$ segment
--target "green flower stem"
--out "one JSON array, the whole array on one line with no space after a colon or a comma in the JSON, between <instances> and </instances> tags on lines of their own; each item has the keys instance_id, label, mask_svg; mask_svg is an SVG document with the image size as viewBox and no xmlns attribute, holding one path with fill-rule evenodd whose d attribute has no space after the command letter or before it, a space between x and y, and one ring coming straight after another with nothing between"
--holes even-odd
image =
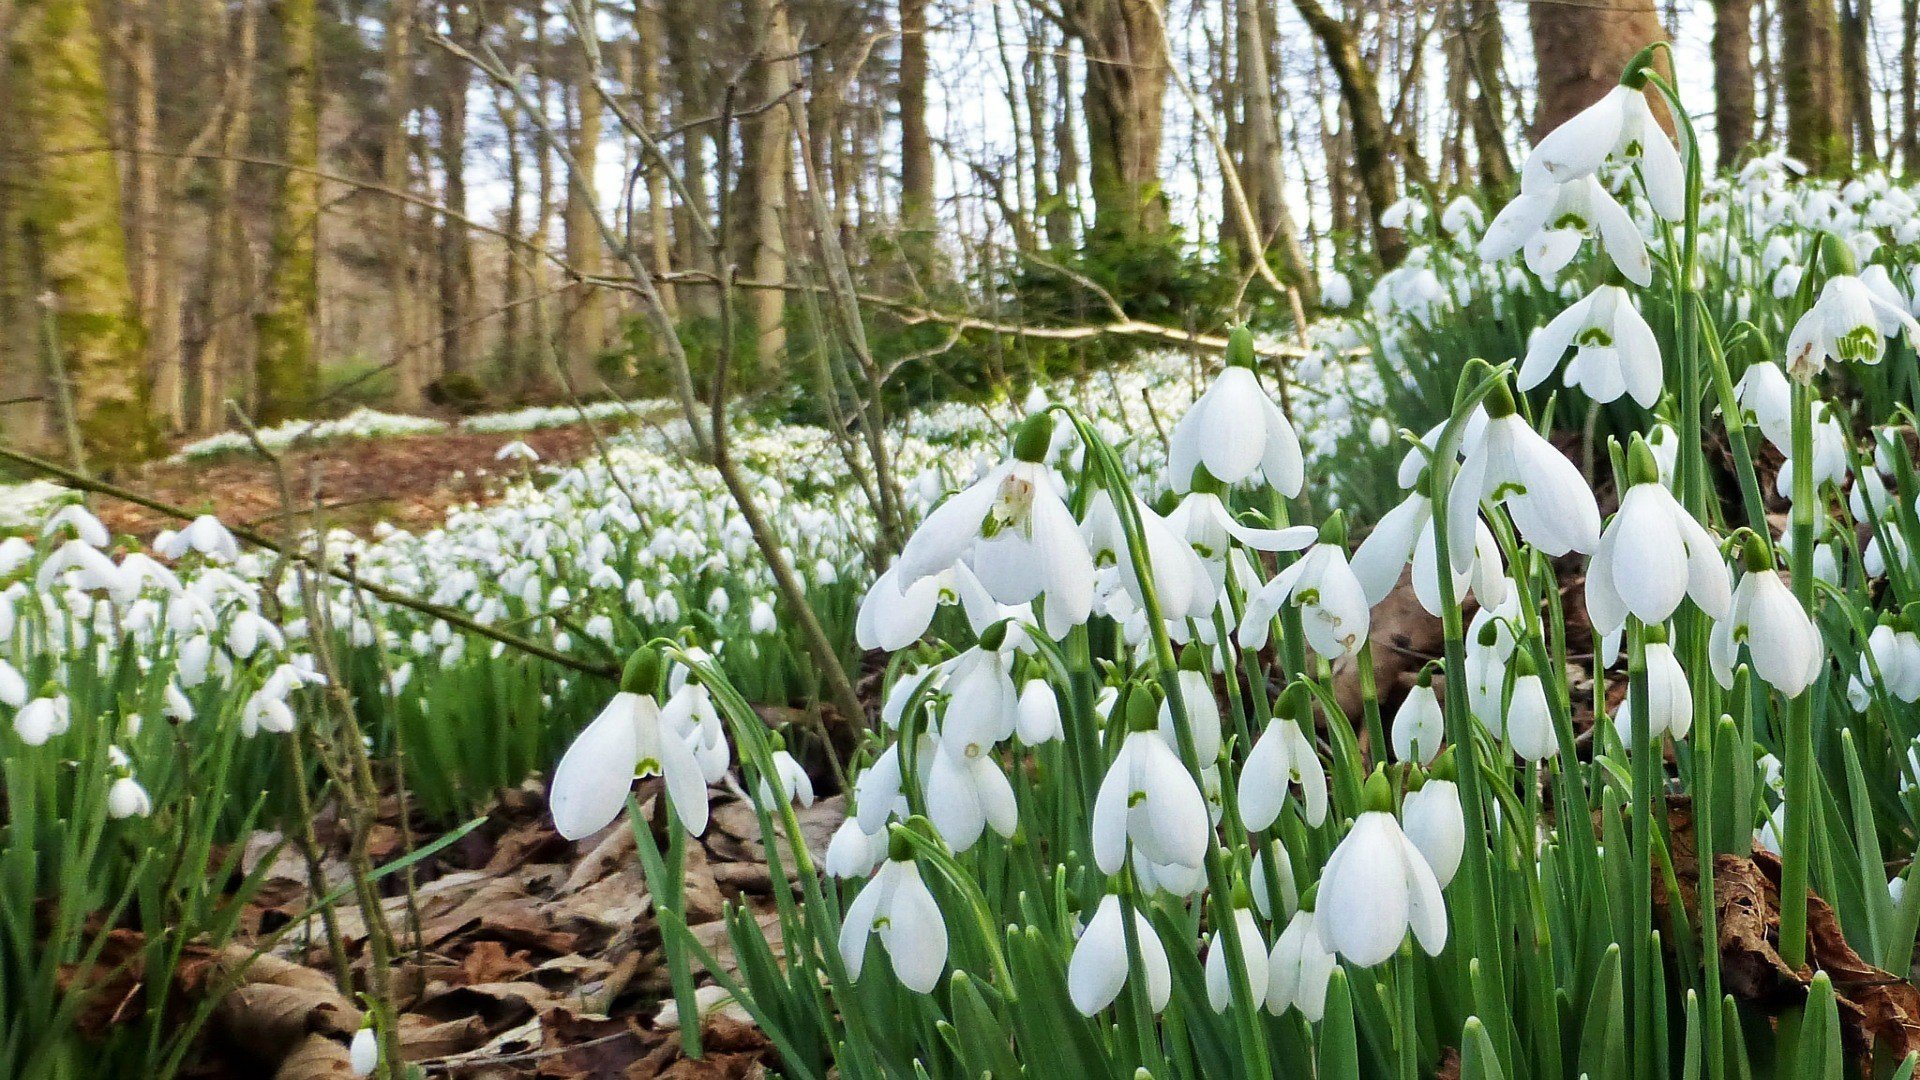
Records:
<instances>
[{"instance_id":1,"label":"green flower stem","mask_svg":"<svg viewBox=\"0 0 1920 1080\"><path fill-rule=\"evenodd\" d=\"M1472 916L1458 921L1468 939L1464 955L1476 958L1489 973L1490 1004L1506 1017L1506 976L1498 914L1494 909L1492 871L1475 731L1476 724L1467 707L1466 694L1457 691L1467 685L1464 622L1450 572L1438 573L1448 691L1443 704L1447 735L1460 757L1459 784L1467 840L1458 882L1462 889L1461 906ZM1468 418L1479 403L1508 377L1505 366L1494 369L1460 397L1436 444L1430 468L1436 567L1451 566L1447 524L1448 495L1458 469L1457 456ZM1514 1049L1507 1041L1508 1023L1500 1022L1496 1047L1504 1068L1514 1067Z\"/></svg>"},{"instance_id":2,"label":"green flower stem","mask_svg":"<svg viewBox=\"0 0 1920 1080\"><path fill-rule=\"evenodd\" d=\"M1780 929L1780 955L1789 968L1797 968L1805 961L1807 946L1807 913L1813 838L1812 823L1817 814L1812 787L1812 727L1813 687L1809 687L1787 703L1785 774L1786 835L1784 839ZM1813 476L1812 390L1806 382L1795 378L1792 387L1792 448L1793 474L1791 578L1792 592L1810 619L1813 614L1814 585L1812 569L1815 502Z\"/></svg>"},{"instance_id":3,"label":"green flower stem","mask_svg":"<svg viewBox=\"0 0 1920 1080\"><path fill-rule=\"evenodd\" d=\"M1633 864L1631 925L1632 973L1630 1000L1634 1002L1633 1056L1636 1076L1653 1076L1654 1014L1652 989L1655 984L1653 966L1660 961L1647 946L1652 937L1653 843L1653 806L1656 801L1660 753L1652 738L1645 655L1645 628L1638 618L1629 616L1626 626L1630 693L1632 702L1630 760L1632 771L1631 835L1634 854Z\"/></svg>"}]
</instances>

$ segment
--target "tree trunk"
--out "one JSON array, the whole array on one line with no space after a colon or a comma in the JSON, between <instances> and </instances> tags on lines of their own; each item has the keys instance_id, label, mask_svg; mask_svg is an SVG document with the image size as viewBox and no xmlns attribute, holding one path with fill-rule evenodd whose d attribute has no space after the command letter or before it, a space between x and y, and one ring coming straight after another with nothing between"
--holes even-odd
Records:
<instances>
[{"instance_id":1,"label":"tree trunk","mask_svg":"<svg viewBox=\"0 0 1920 1080\"><path fill-rule=\"evenodd\" d=\"M903 253L922 288L931 281L936 223L934 213L934 161L926 113L928 65L926 0L899 0L900 49L898 79L898 102L901 134L901 182L900 209Z\"/></svg>"},{"instance_id":2,"label":"tree trunk","mask_svg":"<svg viewBox=\"0 0 1920 1080\"><path fill-rule=\"evenodd\" d=\"M1902 32L1900 57L1901 103L1901 119L1897 129L1901 152L1901 160L1909 173L1920 171L1920 0L1902 0L1901 7Z\"/></svg>"},{"instance_id":3,"label":"tree trunk","mask_svg":"<svg viewBox=\"0 0 1920 1080\"><path fill-rule=\"evenodd\" d=\"M1159 16L1152 6L1157 0L1077 0L1068 7L1068 18L1085 56L1085 84L1082 107L1085 114L1088 160L1095 212L1095 233L1128 241L1159 233L1167 226L1167 205L1160 187L1159 162L1164 124L1163 102L1168 80Z\"/></svg>"},{"instance_id":4,"label":"tree trunk","mask_svg":"<svg viewBox=\"0 0 1920 1080\"><path fill-rule=\"evenodd\" d=\"M1406 245L1402 231L1382 226L1380 217L1397 199L1397 185L1391 154L1393 141L1383 112L1375 74L1361 54L1356 33L1350 25L1331 16L1318 0L1294 0L1295 6L1321 44L1337 79L1353 153L1353 167L1367 200L1375 255L1384 266L1396 266L1405 256Z\"/></svg>"},{"instance_id":5,"label":"tree trunk","mask_svg":"<svg viewBox=\"0 0 1920 1080\"><path fill-rule=\"evenodd\" d=\"M1738 163L1753 143L1756 112L1752 22L1753 0L1715 0L1715 20L1713 40L1714 80L1719 167L1728 168Z\"/></svg>"},{"instance_id":6,"label":"tree trunk","mask_svg":"<svg viewBox=\"0 0 1920 1080\"><path fill-rule=\"evenodd\" d=\"M1480 185L1490 191L1503 191L1513 182L1514 170L1508 147L1506 124L1507 116L1503 86L1504 33L1497 5L1462 0L1463 31L1461 36L1464 62L1469 66L1474 93L1469 119L1472 126Z\"/></svg>"},{"instance_id":7,"label":"tree trunk","mask_svg":"<svg viewBox=\"0 0 1920 1080\"><path fill-rule=\"evenodd\" d=\"M472 70L464 60L443 52L442 91L445 95L438 110L440 122L436 147L442 179L442 203L451 213L439 216L438 298L441 354L440 375L470 372L473 360L471 324L475 301L475 275L471 240L464 220L467 212L467 189L465 163L467 132L467 96Z\"/></svg>"},{"instance_id":8,"label":"tree trunk","mask_svg":"<svg viewBox=\"0 0 1920 1080\"><path fill-rule=\"evenodd\" d=\"M1299 241L1298 229L1285 196L1286 179L1268 59L1269 51L1266 29L1271 9L1266 0L1240 0L1237 15L1237 88L1243 110L1238 132L1243 150L1241 175L1259 237L1241 237L1249 261L1257 253L1271 253L1278 261L1277 274L1311 299L1315 292L1311 271Z\"/></svg>"},{"instance_id":9,"label":"tree trunk","mask_svg":"<svg viewBox=\"0 0 1920 1080\"><path fill-rule=\"evenodd\" d=\"M1840 35L1842 62L1841 79L1848 125L1851 130L1853 148L1863 162L1870 164L1878 162L1877 139L1871 84L1868 34L1872 19L1870 0L1842 0Z\"/></svg>"},{"instance_id":10,"label":"tree trunk","mask_svg":"<svg viewBox=\"0 0 1920 1080\"><path fill-rule=\"evenodd\" d=\"M1843 172L1849 161L1837 18L1832 0L1778 0L1783 38L1789 45L1784 51L1783 72L1787 117L1787 150L1814 173L1830 175Z\"/></svg>"},{"instance_id":11,"label":"tree trunk","mask_svg":"<svg viewBox=\"0 0 1920 1080\"><path fill-rule=\"evenodd\" d=\"M425 380L413 317L413 252L409 208L401 198L388 197L385 207L389 333L397 405L416 410L424 400ZM382 149L382 177L384 185L395 192L410 192L412 183L409 119L413 108L415 0L390 0L385 31L384 67L386 76L385 127Z\"/></svg>"},{"instance_id":12,"label":"tree trunk","mask_svg":"<svg viewBox=\"0 0 1920 1080\"><path fill-rule=\"evenodd\" d=\"M648 125L652 135L664 127L667 115L662 97L661 62L662 21L657 11L645 0L635 0L634 22L638 48L636 63L638 70L637 92L639 115L642 123ZM648 244L654 272L663 276L672 269L672 229L667 177L660 163L650 157L643 160L642 166L646 180ZM662 301L669 313L677 319L679 312L677 288L670 282L662 281L659 286Z\"/></svg>"},{"instance_id":13,"label":"tree trunk","mask_svg":"<svg viewBox=\"0 0 1920 1080\"><path fill-rule=\"evenodd\" d=\"M155 152L160 147L159 92L156 45L158 11L151 0L127 0L122 9L125 47L124 86L129 112L127 165L125 173L129 249L129 277L148 336L150 406L158 423L171 430L181 418L184 389L173 276L167 272L165 255L171 233L169 220L170 202L164 190L162 161Z\"/></svg>"},{"instance_id":14,"label":"tree trunk","mask_svg":"<svg viewBox=\"0 0 1920 1080\"><path fill-rule=\"evenodd\" d=\"M255 315L255 412L260 422L271 423L296 417L310 408L318 395L319 381L315 342L318 302L318 238L322 191L317 171L320 151L317 0L279 0L277 8L283 54L284 119L283 180L276 212L264 308Z\"/></svg>"},{"instance_id":15,"label":"tree trunk","mask_svg":"<svg viewBox=\"0 0 1920 1080\"><path fill-rule=\"evenodd\" d=\"M227 42L235 83L219 136L220 159L214 163L214 196L209 243L211 247L207 288L208 325L191 398L192 429L202 431L219 428L228 394L246 399L243 358L247 343L246 328L241 318L251 303L253 273L241 206L240 190L249 117L243 103L250 100L258 47L258 5L252 0L245 0L233 16L235 21Z\"/></svg>"},{"instance_id":16,"label":"tree trunk","mask_svg":"<svg viewBox=\"0 0 1920 1080\"><path fill-rule=\"evenodd\" d=\"M40 287L52 300L46 319L49 342L70 394L75 432L92 468L109 470L147 458L159 444L150 412L144 354L145 334L129 278L118 169L110 152L78 152L111 144L101 45L86 0L16 0L9 56L12 80L10 123L17 125L26 160L21 171L26 188L19 195L20 219L29 239L27 255Z\"/></svg>"},{"instance_id":17,"label":"tree trunk","mask_svg":"<svg viewBox=\"0 0 1920 1080\"><path fill-rule=\"evenodd\" d=\"M575 120L568 150L574 171L568 182L564 217L566 257L572 273L585 276L599 275L603 262L603 239L598 228L594 198L603 104L594 86L585 44L575 43L576 66L572 90L575 107ZM566 331L568 376L578 392L597 385L596 366L597 356L606 343L606 317L600 287L582 282L568 293Z\"/></svg>"},{"instance_id":18,"label":"tree trunk","mask_svg":"<svg viewBox=\"0 0 1920 1080\"><path fill-rule=\"evenodd\" d=\"M1053 140L1055 155L1054 204L1045 214L1048 243L1056 250L1071 250L1075 242L1075 228L1079 221L1078 206L1078 179L1081 162L1072 99L1066 90L1071 84L1070 59L1065 48L1054 52L1054 86L1058 96L1058 108Z\"/></svg>"},{"instance_id":19,"label":"tree trunk","mask_svg":"<svg viewBox=\"0 0 1920 1080\"><path fill-rule=\"evenodd\" d=\"M1655 10L1643 0L1584 0L1579 4L1534 4L1528 9L1535 54L1539 94L1532 135L1536 141L1616 87L1628 61L1648 45L1668 38Z\"/></svg>"},{"instance_id":20,"label":"tree trunk","mask_svg":"<svg viewBox=\"0 0 1920 1080\"><path fill-rule=\"evenodd\" d=\"M740 179L740 219L749 226L739 232L746 246L741 260L749 277L762 282L783 282L787 277L786 206L788 184L793 165L791 120L788 108L766 107L793 87L798 75L784 0L747 0L747 16L759 47L752 69L747 104L763 110L742 125L743 158ZM784 294L776 289L755 289L749 294L745 308L762 377L779 369L785 351Z\"/></svg>"}]
</instances>

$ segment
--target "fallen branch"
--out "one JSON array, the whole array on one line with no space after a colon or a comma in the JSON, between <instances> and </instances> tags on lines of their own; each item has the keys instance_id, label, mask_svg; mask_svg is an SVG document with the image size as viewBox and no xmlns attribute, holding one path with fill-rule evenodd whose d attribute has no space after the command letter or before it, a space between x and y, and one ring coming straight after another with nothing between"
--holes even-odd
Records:
<instances>
[{"instance_id":1,"label":"fallen branch","mask_svg":"<svg viewBox=\"0 0 1920 1080\"><path fill-rule=\"evenodd\" d=\"M390 604L395 604L533 656L582 673L617 681L620 673L619 665L588 662L479 622L456 609L432 603L366 579L351 570L324 562L243 525L228 525L229 531L243 540L324 573ZM103 480L96 480L71 469L0 444L0 460L9 461L57 479L74 488L125 501L179 521L188 522L200 516L194 512Z\"/></svg>"}]
</instances>

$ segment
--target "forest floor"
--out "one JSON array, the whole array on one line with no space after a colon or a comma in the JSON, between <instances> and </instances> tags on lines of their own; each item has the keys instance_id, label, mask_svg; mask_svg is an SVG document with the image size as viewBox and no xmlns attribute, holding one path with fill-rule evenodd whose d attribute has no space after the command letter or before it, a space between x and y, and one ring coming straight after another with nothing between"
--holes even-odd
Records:
<instances>
[{"instance_id":1,"label":"forest floor","mask_svg":"<svg viewBox=\"0 0 1920 1080\"><path fill-rule=\"evenodd\" d=\"M535 449L544 463L565 463L592 452L592 435L584 424L530 431L480 434L452 429L430 434L335 440L286 453L282 461L294 504L304 518L317 505L327 525L364 533L383 521L405 530L431 528L457 506L485 499L505 478L519 475L527 466L518 460L498 460L500 448L518 440ZM129 480L127 485L164 503L218 515L224 522L273 532L286 514L279 471L274 464L249 453L212 458L157 461ZM112 531L147 537L178 523L150 510L116 500L103 500L98 513Z\"/></svg>"}]
</instances>

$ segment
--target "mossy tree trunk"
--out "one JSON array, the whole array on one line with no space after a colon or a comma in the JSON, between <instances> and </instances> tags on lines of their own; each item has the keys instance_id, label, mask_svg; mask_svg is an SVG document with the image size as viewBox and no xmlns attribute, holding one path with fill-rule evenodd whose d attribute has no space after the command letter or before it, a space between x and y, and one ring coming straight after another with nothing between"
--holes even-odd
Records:
<instances>
[{"instance_id":1,"label":"mossy tree trunk","mask_svg":"<svg viewBox=\"0 0 1920 1080\"><path fill-rule=\"evenodd\" d=\"M1833 0L1781 0L1778 6L1784 42L1783 72L1787 114L1787 150L1815 173L1831 175L1845 170L1850 161L1838 19Z\"/></svg>"},{"instance_id":2,"label":"mossy tree trunk","mask_svg":"<svg viewBox=\"0 0 1920 1080\"><path fill-rule=\"evenodd\" d=\"M267 424L295 417L310 409L319 391L318 357L315 343L318 303L318 236L321 206L319 110L318 0L278 0L277 15L281 36L285 107L283 120L285 168L275 222L264 306L254 317L256 343L255 416Z\"/></svg>"},{"instance_id":3,"label":"mossy tree trunk","mask_svg":"<svg viewBox=\"0 0 1920 1080\"><path fill-rule=\"evenodd\" d=\"M1078 0L1067 8L1069 26L1081 44L1086 66L1083 98L1090 183L1094 201L1096 234L1120 241L1155 236L1167 227L1168 215L1159 169L1164 120L1163 104L1169 75L1155 0Z\"/></svg>"},{"instance_id":4,"label":"mossy tree trunk","mask_svg":"<svg viewBox=\"0 0 1920 1080\"><path fill-rule=\"evenodd\" d=\"M25 154L18 207L33 271L50 305L46 339L70 390L74 423L92 469L110 470L151 457L158 445L145 368L145 333L129 277L118 168L107 148L111 142L101 42L86 0L16 0L9 55L12 113Z\"/></svg>"}]
</instances>

